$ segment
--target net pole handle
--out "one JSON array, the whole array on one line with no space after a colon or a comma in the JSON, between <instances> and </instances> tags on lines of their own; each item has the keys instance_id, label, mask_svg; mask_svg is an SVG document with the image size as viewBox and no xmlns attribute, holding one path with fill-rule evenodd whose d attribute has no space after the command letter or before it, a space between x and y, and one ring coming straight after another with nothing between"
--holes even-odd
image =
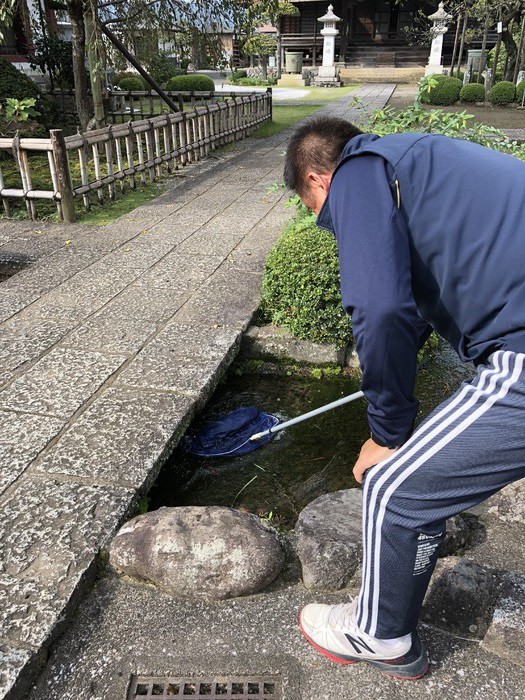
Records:
<instances>
[{"instance_id":1,"label":"net pole handle","mask_svg":"<svg viewBox=\"0 0 525 700\"><path fill-rule=\"evenodd\" d=\"M283 423L280 423L273 427L265 431L256 434L251 437L250 440L257 440L263 437L274 433L328 411L356 400L363 397L364 394L361 390L352 394L322 406L307 413L303 414Z\"/></svg>"}]
</instances>

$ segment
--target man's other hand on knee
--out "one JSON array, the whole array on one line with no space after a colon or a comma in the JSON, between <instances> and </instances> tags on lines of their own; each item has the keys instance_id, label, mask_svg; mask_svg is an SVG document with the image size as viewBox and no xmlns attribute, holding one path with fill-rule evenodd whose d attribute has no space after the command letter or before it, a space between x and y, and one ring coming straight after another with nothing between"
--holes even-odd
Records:
<instances>
[{"instance_id":1,"label":"man's other hand on knee","mask_svg":"<svg viewBox=\"0 0 525 700\"><path fill-rule=\"evenodd\" d=\"M398 448L391 448L378 445L371 437L362 446L359 457L353 469L353 475L358 483L362 483L364 474L368 469L385 460L394 454Z\"/></svg>"}]
</instances>

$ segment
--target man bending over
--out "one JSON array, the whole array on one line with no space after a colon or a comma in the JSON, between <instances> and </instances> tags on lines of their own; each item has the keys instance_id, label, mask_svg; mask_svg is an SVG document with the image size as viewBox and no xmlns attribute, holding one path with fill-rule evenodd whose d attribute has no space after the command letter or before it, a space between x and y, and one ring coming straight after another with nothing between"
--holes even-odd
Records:
<instances>
[{"instance_id":1,"label":"man bending over","mask_svg":"<svg viewBox=\"0 0 525 700\"><path fill-rule=\"evenodd\" d=\"M302 124L291 138L286 157L285 182L318 216L317 225L334 233L338 244L343 305L351 316L362 373L362 388L367 399L371 438L364 443L352 473L363 486L363 573L359 598L352 603L332 606L308 604L300 614L301 630L310 643L329 658L347 665L361 660L391 675L412 680L426 674L429 660L416 631L419 613L445 531L446 519L479 503L525 473L525 162L470 142L429 134L396 134L383 137L363 133L343 119L319 117ZM448 341L464 361L475 363L477 375L441 405L413 432L418 404L413 394L418 350L433 329Z\"/></svg>"}]
</instances>

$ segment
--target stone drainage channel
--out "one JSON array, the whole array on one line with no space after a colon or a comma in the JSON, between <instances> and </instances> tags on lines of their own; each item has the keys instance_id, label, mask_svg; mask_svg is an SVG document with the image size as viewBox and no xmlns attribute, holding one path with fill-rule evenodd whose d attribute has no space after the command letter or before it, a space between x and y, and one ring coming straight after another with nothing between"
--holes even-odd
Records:
<instances>
[{"instance_id":1,"label":"stone drainage channel","mask_svg":"<svg viewBox=\"0 0 525 700\"><path fill-rule=\"evenodd\" d=\"M225 633L217 625L227 599L232 599L240 637L250 647L260 631L253 621L262 608L281 605L283 594L295 602L307 591L321 591L324 599L341 590L345 596L358 585L361 559L361 494L352 479L350 467L367 432L364 403L355 403L285 431L279 439L244 457L214 460L192 459L177 449L161 472L149 495L149 512L124 525L109 549L109 564L91 598L83 604L73 628L58 645L31 698L164 698L267 698L287 700L360 697L361 691L344 696L326 687L322 692L298 691L295 664L274 659L262 665L251 655L241 663L237 644L229 660L209 658L209 647L225 645ZM449 520L449 530L423 611L423 622L461 646L469 639L469 654L484 654L510 674L525 680L523 617L525 610L525 569L521 554L513 564L485 546L487 539L496 547L508 538L508 526L522 530L525 492L518 484L495 496L483 509ZM245 342L240 356L195 422L199 425L241 405L254 405L286 419L357 389L356 372L292 364L254 355L252 344ZM171 645L158 641L154 655L134 640L130 645L135 673L124 673L129 665L109 651L105 677L91 681L91 692L77 692L85 689L87 666L96 646L100 654L115 643L115 630L103 631L127 589L131 601L125 616L144 616L145 626L161 624L157 615L175 611ZM471 373L456 363L449 352L440 351L425 360L419 372L417 392L424 416ZM441 681L446 656L437 662L429 687ZM182 662L176 655L196 643L194 660ZM457 671L461 680L478 661L471 658ZM179 615L193 614L194 627L183 623ZM491 697L518 698L505 689ZM469 692L481 690L482 682L476 678ZM170 671L167 675L157 675L159 667ZM126 623L117 623L120 635ZM388 692L380 697L398 697Z\"/></svg>"}]
</instances>

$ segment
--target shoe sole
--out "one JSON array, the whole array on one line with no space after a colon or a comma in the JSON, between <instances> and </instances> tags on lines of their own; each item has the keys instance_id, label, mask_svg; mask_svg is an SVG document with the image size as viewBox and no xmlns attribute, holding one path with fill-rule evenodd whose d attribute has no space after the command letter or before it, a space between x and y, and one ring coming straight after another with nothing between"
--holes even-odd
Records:
<instances>
[{"instance_id":1,"label":"shoe sole","mask_svg":"<svg viewBox=\"0 0 525 700\"><path fill-rule=\"evenodd\" d=\"M301 633L310 645L319 652L333 662L343 665L352 665L361 662L366 663L382 673L383 675L402 680L417 680L426 675L429 669L429 664L427 656L425 652L415 661L403 667L399 667L395 670L388 670L388 663L364 659L348 659L340 657L331 653L314 642L305 631L302 625L300 614L299 615L298 622Z\"/></svg>"}]
</instances>

